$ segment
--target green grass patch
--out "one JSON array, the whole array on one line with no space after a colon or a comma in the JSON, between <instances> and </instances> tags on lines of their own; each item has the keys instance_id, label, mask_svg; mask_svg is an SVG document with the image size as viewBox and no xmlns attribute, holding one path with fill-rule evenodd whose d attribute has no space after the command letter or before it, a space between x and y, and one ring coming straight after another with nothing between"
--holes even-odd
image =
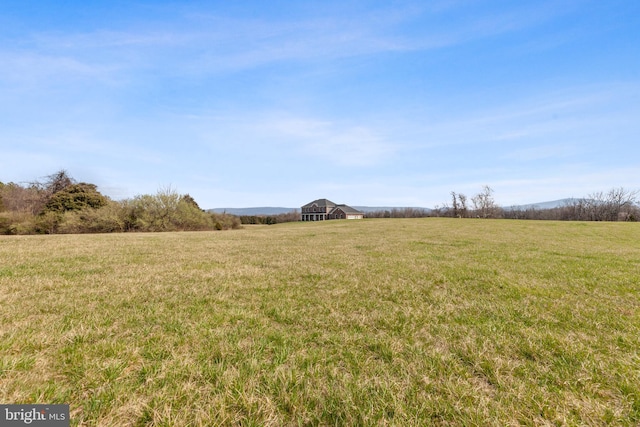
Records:
<instances>
[{"instance_id":1,"label":"green grass patch","mask_svg":"<svg viewBox=\"0 0 640 427\"><path fill-rule=\"evenodd\" d=\"M236 231L145 234L0 236L0 401L7 403L70 403L73 425L154 426L285 425L639 425L640 412L640 225L631 223L588 223L437 219L430 218L296 223L251 227Z\"/></svg>"}]
</instances>

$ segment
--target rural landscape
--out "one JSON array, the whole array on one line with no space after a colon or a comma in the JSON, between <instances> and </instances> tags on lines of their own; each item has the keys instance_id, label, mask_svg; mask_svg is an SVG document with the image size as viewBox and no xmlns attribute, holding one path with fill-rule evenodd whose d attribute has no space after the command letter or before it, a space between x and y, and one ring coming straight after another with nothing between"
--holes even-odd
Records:
<instances>
[{"instance_id":1,"label":"rural landscape","mask_svg":"<svg viewBox=\"0 0 640 427\"><path fill-rule=\"evenodd\" d=\"M348 220L251 226L224 232L191 232L0 236L0 332L0 401L70 403L72 425L136 426L302 425L637 425L640 421L640 226L630 222L581 222L422 218Z\"/></svg>"},{"instance_id":2,"label":"rural landscape","mask_svg":"<svg viewBox=\"0 0 640 427\"><path fill-rule=\"evenodd\" d=\"M301 214L298 208L263 208L235 209L240 212L273 211L278 213L266 214L231 214L219 209L202 209L196 200L188 194L181 194L170 186L159 189L156 194L137 195L131 199L115 201L103 195L95 184L77 181L64 169L29 183L0 182L0 234L12 235L21 234L54 234L132 232L193 231L237 229L243 224L273 224L301 220ZM582 198L572 198L547 206L543 203L522 206L502 207L496 202L493 189L486 184L480 192L470 197L462 193L450 192L451 200L432 208L399 207L395 208L364 208L367 212L362 215L371 218L412 218L435 217L498 219L574 220L583 221L619 221L634 222L640 220L639 190L628 190L622 187L592 193Z\"/></svg>"},{"instance_id":3,"label":"rural landscape","mask_svg":"<svg viewBox=\"0 0 640 427\"><path fill-rule=\"evenodd\" d=\"M0 19L0 427L340 427L344 426L541 427L639 427L640 415L640 1L474 0L283 0L279 1L167 0L33 2L2 0Z\"/></svg>"}]
</instances>

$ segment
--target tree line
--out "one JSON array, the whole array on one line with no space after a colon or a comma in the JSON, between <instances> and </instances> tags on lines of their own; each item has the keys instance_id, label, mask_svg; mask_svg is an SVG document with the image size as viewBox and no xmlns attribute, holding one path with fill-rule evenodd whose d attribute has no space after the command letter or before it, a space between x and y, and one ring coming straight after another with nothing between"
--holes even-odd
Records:
<instances>
[{"instance_id":1,"label":"tree line","mask_svg":"<svg viewBox=\"0 0 640 427\"><path fill-rule=\"evenodd\" d=\"M525 219L536 220L591 221L640 221L639 192L620 188L614 188L608 191L591 193L585 197L568 199L563 205L544 209L534 207L522 208L516 207L506 208L499 206L494 197L494 190L486 184L478 193L470 197L462 193L452 191L450 202L446 202L430 210L418 208L399 208L370 212L366 213L366 218L407 218L430 217L479 218Z\"/></svg>"},{"instance_id":2,"label":"tree line","mask_svg":"<svg viewBox=\"0 0 640 427\"><path fill-rule=\"evenodd\" d=\"M131 199L115 201L101 194L94 184L76 181L63 170L46 177L44 181L35 181L27 184L5 183L0 182L0 234L99 233L120 232L217 230L239 228L240 220L233 215L209 213L201 209L193 198L187 194L182 195L170 187L161 189L154 195L138 195Z\"/></svg>"},{"instance_id":3,"label":"tree line","mask_svg":"<svg viewBox=\"0 0 640 427\"><path fill-rule=\"evenodd\" d=\"M390 209L367 212L365 215L366 218L420 218L432 216L429 210L421 208L406 207L404 208L394 208Z\"/></svg>"},{"instance_id":4,"label":"tree line","mask_svg":"<svg viewBox=\"0 0 640 427\"><path fill-rule=\"evenodd\" d=\"M519 219L582 221L636 221L640 220L639 192L622 188L614 188L607 191L594 192L585 197L568 199L563 205L551 208L543 209L533 207L523 208L514 207L510 208L502 208L495 202L492 189L488 186L484 186L481 192L470 198L461 193L451 192L451 204L446 203L434 210L434 215L465 218L494 218Z\"/></svg>"},{"instance_id":5,"label":"tree line","mask_svg":"<svg viewBox=\"0 0 640 427\"><path fill-rule=\"evenodd\" d=\"M259 224L268 225L272 225L280 223L291 222L295 222L300 220L300 211L296 210L292 210L291 212L282 213L274 215L242 215L238 216L240 220L242 225L255 225Z\"/></svg>"}]
</instances>

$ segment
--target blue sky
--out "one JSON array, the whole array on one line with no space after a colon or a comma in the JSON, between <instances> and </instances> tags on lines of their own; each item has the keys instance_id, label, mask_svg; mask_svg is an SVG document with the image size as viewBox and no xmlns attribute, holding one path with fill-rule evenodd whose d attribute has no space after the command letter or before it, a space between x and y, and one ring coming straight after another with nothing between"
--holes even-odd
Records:
<instances>
[{"instance_id":1,"label":"blue sky","mask_svg":"<svg viewBox=\"0 0 640 427\"><path fill-rule=\"evenodd\" d=\"M24 1L3 0L0 24L0 182L28 182L65 169L77 180L97 184L103 193L117 200L169 188L192 195L201 207L300 206L317 197L354 205L432 207L449 201L451 190L473 196L485 185L492 186L497 203L511 205L583 196L615 187L640 190L640 1L541 0L327 1Z\"/></svg>"}]
</instances>

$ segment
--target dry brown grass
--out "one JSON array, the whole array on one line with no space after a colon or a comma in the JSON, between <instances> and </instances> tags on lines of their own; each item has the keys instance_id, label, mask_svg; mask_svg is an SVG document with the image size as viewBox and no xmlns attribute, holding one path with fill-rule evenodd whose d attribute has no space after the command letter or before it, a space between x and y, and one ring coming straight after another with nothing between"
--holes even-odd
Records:
<instances>
[{"instance_id":1,"label":"dry brown grass","mask_svg":"<svg viewBox=\"0 0 640 427\"><path fill-rule=\"evenodd\" d=\"M8 403L70 403L73 425L426 425L637 425L640 421L640 233L639 224L533 222L431 219L338 221L251 227L233 232L0 237L0 401Z\"/></svg>"}]
</instances>

